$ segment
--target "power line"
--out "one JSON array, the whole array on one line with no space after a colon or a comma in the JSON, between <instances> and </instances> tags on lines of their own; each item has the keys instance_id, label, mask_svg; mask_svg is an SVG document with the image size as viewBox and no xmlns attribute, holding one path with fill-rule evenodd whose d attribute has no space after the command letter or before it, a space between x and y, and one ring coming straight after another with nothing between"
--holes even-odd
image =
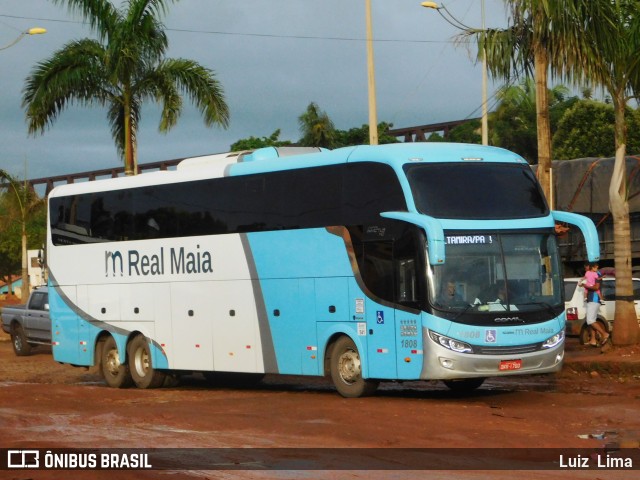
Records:
<instances>
[{"instance_id":1,"label":"power line","mask_svg":"<svg viewBox=\"0 0 640 480\"><path fill-rule=\"evenodd\" d=\"M344 41L349 42L365 42L366 38L350 37L343 37L304 35L263 34L259 33L230 32L211 30L170 28L168 27L164 30L174 32L213 35L240 36L249 37L272 38L297 39L318 40ZM427 44L452 44L456 42L450 40L428 40L406 39L384 39L378 38L373 41L377 43L404 43ZM0 14L0 17L16 19L49 22L66 23L84 25L88 25L87 22L37 17L32 17Z\"/></svg>"}]
</instances>

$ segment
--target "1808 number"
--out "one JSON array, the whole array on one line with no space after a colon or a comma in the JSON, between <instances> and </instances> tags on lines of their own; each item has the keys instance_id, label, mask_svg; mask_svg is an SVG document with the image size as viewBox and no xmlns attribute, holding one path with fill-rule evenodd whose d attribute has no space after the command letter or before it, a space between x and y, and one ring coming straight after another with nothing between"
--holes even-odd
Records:
<instances>
[{"instance_id":1,"label":"1808 number","mask_svg":"<svg viewBox=\"0 0 640 480\"><path fill-rule=\"evenodd\" d=\"M418 346L418 341L414 339L414 340L409 339L405 339L401 341L401 344L402 348L417 348Z\"/></svg>"}]
</instances>

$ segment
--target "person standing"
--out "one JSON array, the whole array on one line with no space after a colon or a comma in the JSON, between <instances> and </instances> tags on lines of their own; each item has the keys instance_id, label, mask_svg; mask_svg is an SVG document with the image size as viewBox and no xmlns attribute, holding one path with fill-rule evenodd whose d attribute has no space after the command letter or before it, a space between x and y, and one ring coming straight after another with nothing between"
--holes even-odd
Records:
<instances>
[{"instance_id":1,"label":"person standing","mask_svg":"<svg viewBox=\"0 0 640 480\"><path fill-rule=\"evenodd\" d=\"M598 274L598 263L589 263L589 274L584 276L588 279L584 286L587 292L586 322L589 329L590 335L589 345L594 346L598 346L596 334L600 335L601 342L600 345L604 345L608 341L610 336L601 323L597 321L597 317L601 301L600 286L601 280Z\"/></svg>"}]
</instances>

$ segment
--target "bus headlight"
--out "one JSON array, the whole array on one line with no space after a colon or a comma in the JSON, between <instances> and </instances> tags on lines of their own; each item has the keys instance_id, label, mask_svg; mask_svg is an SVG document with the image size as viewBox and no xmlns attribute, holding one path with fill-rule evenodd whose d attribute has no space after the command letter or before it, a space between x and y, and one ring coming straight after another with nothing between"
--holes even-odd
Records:
<instances>
[{"instance_id":1,"label":"bus headlight","mask_svg":"<svg viewBox=\"0 0 640 480\"><path fill-rule=\"evenodd\" d=\"M438 334L432 331L429 331L430 338L435 342L444 347L450 350L460 353L472 353L473 351L472 347L468 344L448 337L443 335Z\"/></svg>"},{"instance_id":2,"label":"bus headlight","mask_svg":"<svg viewBox=\"0 0 640 480\"><path fill-rule=\"evenodd\" d=\"M547 349L555 347L563 341L565 336L565 332L562 330L556 334L545 341L542 345L542 349Z\"/></svg>"}]
</instances>

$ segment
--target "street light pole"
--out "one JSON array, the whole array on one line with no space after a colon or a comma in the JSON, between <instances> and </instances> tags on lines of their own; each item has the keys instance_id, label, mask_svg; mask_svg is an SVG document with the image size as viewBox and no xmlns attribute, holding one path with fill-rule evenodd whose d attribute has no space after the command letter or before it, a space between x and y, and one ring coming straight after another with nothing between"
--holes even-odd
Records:
<instances>
[{"instance_id":1,"label":"street light pole","mask_svg":"<svg viewBox=\"0 0 640 480\"><path fill-rule=\"evenodd\" d=\"M26 35L35 35L42 34L46 33L46 29L38 27L36 27L25 31L21 32L19 36L13 41L7 45L2 47L0 47L0 50L4 50L9 48L17 43Z\"/></svg>"},{"instance_id":2,"label":"street light pole","mask_svg":"<svg viewBox=\"0 0 640 480\"><path fill-rule=\"evenodd\" d=\"M368 83L368 95L369 117L369 141L370 145L378 145L377 114L376 97L375 74L373 47L372 20L371 9L371 0L365 0L366 25L367 57Z\"/></svg>"},{"instance_id":3,"label":"street light pole","mask_svg":"<svg viewBox=\"0 0 640 480\"><path fill-rule=\"evenodd\" d=\"M487 83L487 61L486 48L483 43L482 56L482 119L481 123L482 141L482 145L488 145L488 128ZM485 30L485 0L481 0L481 26L483 33Z\"/></svg>"},{"instance_id":4,"label":"street light pole","mask_svg":"<svg viewBox=\"0 0 640 480\"><path fill-rule=\"evenodd\" d=\"M483 46L482 55L482 103L481 107L482 111L481 129L482 145L488 145L488 119L487 80L487 73L486 50ZM470 28L455 17L451 13L444 5L439 6L436 2L430 1L421 2L422 7L434 9L441 15L443 19L456 28L460 30L470 30ZM481 13L482 31L485 32L485 0L481 0ZM441 10L445 10L446 14L443 14Z\"/></svg>"}]
</instances>

